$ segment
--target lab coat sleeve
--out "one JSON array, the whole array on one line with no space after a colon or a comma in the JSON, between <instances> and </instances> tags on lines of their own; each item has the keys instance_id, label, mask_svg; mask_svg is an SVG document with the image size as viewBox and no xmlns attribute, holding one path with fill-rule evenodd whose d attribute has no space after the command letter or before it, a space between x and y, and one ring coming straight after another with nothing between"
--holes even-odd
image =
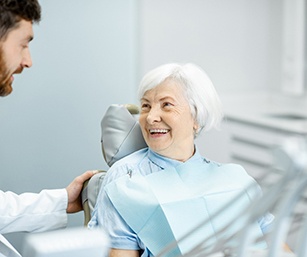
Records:
<instances>
[{"instance_id":1,"label":"lab coat sleeve","mask_svg":"<svg viewBox=\"0 0 307 257\"><path fill-rule=\"evenodd\" d=\"M24 231L29 232L38 232L66 227L67 223L67 215L66 210L68 202L68 198L66 189L55 189L53 190L44 190L37 194L35 193L25 193L18 195L10 191L6 192L0 191L0 234L7 233Z\"/></svg>"}]
</instances>

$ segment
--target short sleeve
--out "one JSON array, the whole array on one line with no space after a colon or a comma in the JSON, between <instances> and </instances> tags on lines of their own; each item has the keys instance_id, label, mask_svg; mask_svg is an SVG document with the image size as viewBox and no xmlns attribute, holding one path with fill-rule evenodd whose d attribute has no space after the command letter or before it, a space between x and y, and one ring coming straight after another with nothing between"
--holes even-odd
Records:
<instances>
[{"instance_id":1,"label":"short sleeve","mask_svg":"<svg viewBox=\"0 0 307 257\"><path fill-rule=\"evenodd\" d=\"M117 249L136 250L140 249L138 236L134 232L123 219L118 212L103 189L101 191L98 197L95 209L94 209L91 221L89 223L89 228L101 227L107 232L110 238L111 247Z\"/></svg>"}]
</instances>

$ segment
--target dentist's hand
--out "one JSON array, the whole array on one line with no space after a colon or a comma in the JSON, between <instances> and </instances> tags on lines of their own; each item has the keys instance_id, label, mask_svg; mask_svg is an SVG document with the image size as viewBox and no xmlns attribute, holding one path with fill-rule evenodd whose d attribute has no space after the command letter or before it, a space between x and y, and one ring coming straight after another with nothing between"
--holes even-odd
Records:
<instances>
[{"instance_id":1,"label":"dentist's hand","mask_svg":"<svg viewBox=\"0 0 307 257\"><path fill-rule=\"evenodd\" d=\"M74 213L83 210L81 197L81 193L83 186L84 182L89 179L99 171L97 170L90 170L92 171L87 171L74 179L66 188L68 196L68 203L67 210L66 208L67 213Z\"/></svg>"}]
</instances>

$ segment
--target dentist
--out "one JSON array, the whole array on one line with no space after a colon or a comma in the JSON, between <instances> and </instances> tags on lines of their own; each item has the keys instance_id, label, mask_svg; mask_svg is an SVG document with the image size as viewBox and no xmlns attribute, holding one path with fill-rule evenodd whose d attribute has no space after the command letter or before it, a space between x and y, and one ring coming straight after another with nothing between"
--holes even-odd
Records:
<instances>
[{"instance_id":1,"label":"dentist","mask_svg":"<svg viewBox=\"0 0 307 257\"><path fill-rule=\"evenodd\" d=\"M77 177L64 189L44 190L38 194L34 193L25 193L18 195L10 191L6 192L0 191L0 256L20 257L20 255L6 239L1 234L21 231L36 232L64 228L67 224L67 213L73 213L81 211L82 207L80 195L84 181L90 178L97 171L88 171ZM18 74L22 72L24 68L30 68L32 64L29 48L29 43L34 38L32 24L40 22L41 13L41 9L37 0L0 0L0 96L7 96L12 92L13 74Z\"/></svg>"}]
</instances>

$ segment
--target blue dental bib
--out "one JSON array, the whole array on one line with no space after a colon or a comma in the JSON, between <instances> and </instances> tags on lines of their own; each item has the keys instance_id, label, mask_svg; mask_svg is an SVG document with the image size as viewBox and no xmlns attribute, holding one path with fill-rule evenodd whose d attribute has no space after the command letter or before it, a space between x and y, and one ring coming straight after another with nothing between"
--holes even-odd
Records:
<instances>
[{"instance_id":1,"label":"blue dental bib","mask_svg":"<svg viewBox=\"0 0 307 257\"><path fill-rule=\"evenodd\" d=\"M215 234L228 223L238 219L243 215L242 211L260 194L258 187L249 187L257 183L240 166L232 164L219 165L212 163L204 162L190 163L183 163L174 168L170 168L144 176L137 171L132 170L128 174L117 179L107 185L105 189L109 198L122 217L143 242L153 255L156 255L170 243L177 242L176 246L167 256L179 256L188 252L198 244L207 240L207 245L213 245L219 241ZM262 232L258 224L254 224L254 236L261 236ZM198 228L184 240L178 240L197 226ZM238 225L225 233L233 234L240 229ZM203 222L203 226L199 227Z\"/></svg>"}]
</instances>

